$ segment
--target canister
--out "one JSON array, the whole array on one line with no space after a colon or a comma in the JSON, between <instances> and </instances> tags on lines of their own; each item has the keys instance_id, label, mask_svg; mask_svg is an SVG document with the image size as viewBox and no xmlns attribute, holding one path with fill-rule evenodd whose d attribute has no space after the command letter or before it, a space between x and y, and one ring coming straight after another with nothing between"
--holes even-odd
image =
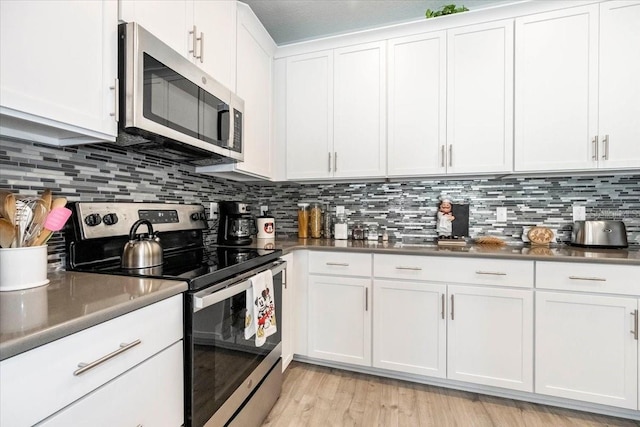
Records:
<instances>
[{"instance_id":1,"label":"canister","mask_svg":"<svg viewBox=\"0 0 640 427\"><path fill-rule=\"evenodd\" d=\"M298 238L308 238L309 232L309 203L298 203Z\"/></svg>"}]
</instances>

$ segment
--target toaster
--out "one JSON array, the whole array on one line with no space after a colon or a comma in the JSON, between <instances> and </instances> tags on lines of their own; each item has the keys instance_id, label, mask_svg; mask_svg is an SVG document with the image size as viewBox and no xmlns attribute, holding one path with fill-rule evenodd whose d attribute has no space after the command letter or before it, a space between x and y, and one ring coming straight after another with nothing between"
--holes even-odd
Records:
<instances>
[{"instance_id":1,"label":"toaster","mask_svg":"<svg viewBox=\"0 0 640 427\"><path fill-rule=\"evenodd\" d=\"M575 221L573 227L571 239L571 244L576 246L600 248L624 248L628 247L626 228L622 221L606 220L599 220L595 221L592 220L588 221Z\"/></svg>"}]
</instances>

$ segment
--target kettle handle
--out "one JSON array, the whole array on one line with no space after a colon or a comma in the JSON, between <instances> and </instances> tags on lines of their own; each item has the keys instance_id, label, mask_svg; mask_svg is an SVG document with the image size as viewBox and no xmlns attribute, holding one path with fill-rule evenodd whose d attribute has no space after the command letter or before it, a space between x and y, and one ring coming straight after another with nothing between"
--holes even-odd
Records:
<instances>
[{"instance_id":1,"label":"kettle handle","mask_svg":"<svg viewBox=\"0 0 640 427\"><path fill-rule=\"evenodd\" d=\"M154 236L154 233L152 224L149 220L145 219L138 219L132 226L130 230L129 236L129 240L135 240L136 238L136 234L137 228L141 225L146 225L148 229L148 232L150 236Z\"/></svg>"}]
</instances>

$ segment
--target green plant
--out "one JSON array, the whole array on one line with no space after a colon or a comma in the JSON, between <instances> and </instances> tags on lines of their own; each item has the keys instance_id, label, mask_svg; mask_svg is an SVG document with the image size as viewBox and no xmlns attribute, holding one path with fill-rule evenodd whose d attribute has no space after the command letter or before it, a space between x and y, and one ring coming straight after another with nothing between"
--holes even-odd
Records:
<instances>
[{"instance_id":1,"label":"green plant","mask_svg":"<svg viewBox=\"0 0 640 427\"><path fill-rule=\"evenodd\" d=\"M468 11L469 9L464 6L458 7L454 4L450 4L448 5L444 5L441 9L436 11L432 11L431 9L427 9L425 15L427 19L440 16L453 14L456 13Z\"/></svg>"}]
</instances>

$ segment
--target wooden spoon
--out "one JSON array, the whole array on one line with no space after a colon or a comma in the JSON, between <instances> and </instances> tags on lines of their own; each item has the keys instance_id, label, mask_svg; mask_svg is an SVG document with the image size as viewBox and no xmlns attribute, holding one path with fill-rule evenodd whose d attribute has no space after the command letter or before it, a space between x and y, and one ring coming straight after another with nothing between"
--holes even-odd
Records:
<instances>
[{"instance_id":1,"label":"wooden spoon","mask_svg":"<svg viewBox=\"0 0 640 427\"><path fill-rule=\"evenodd\" d=\"M12 223L5 218L0 218L0 246L3 248L10 248L15 237L15 229Z\"/></svg>"},{"instance_id":2,"label":"wooden spoon","mask_svg":"<svg viewBox=\"0 0 640 427\"><path fill-rule=\"evenodd\" d=\"M50 211L56 208L66 207L65 206L67 203L67 199L64 197L54 198L53 200L50 207Z\"/></svg>"},{"instance_id":3,"label":"wooden spoon","mask_svg":"<svg viewBox=\"0 0 640 427\"><path fill-rule=\"evenodd\" d=\"M52 191L48 188L44 190L44 191L40 198L42 201L44 206L47 210L47 213L50 209L51 211L52 197Z\"/></svg>"},{"instance_id":4,"label":"wooden spoon","mask_svg":"<svg viewBox=\"0 0 640 427\"><path fill-rule=\"evenodd\" d=\"M0 208L2 217L8 220L13 224L15 224L15 220L16 204L15 196L10 192L2 191L0 194Z\"/></svg>"}]
</instances>

